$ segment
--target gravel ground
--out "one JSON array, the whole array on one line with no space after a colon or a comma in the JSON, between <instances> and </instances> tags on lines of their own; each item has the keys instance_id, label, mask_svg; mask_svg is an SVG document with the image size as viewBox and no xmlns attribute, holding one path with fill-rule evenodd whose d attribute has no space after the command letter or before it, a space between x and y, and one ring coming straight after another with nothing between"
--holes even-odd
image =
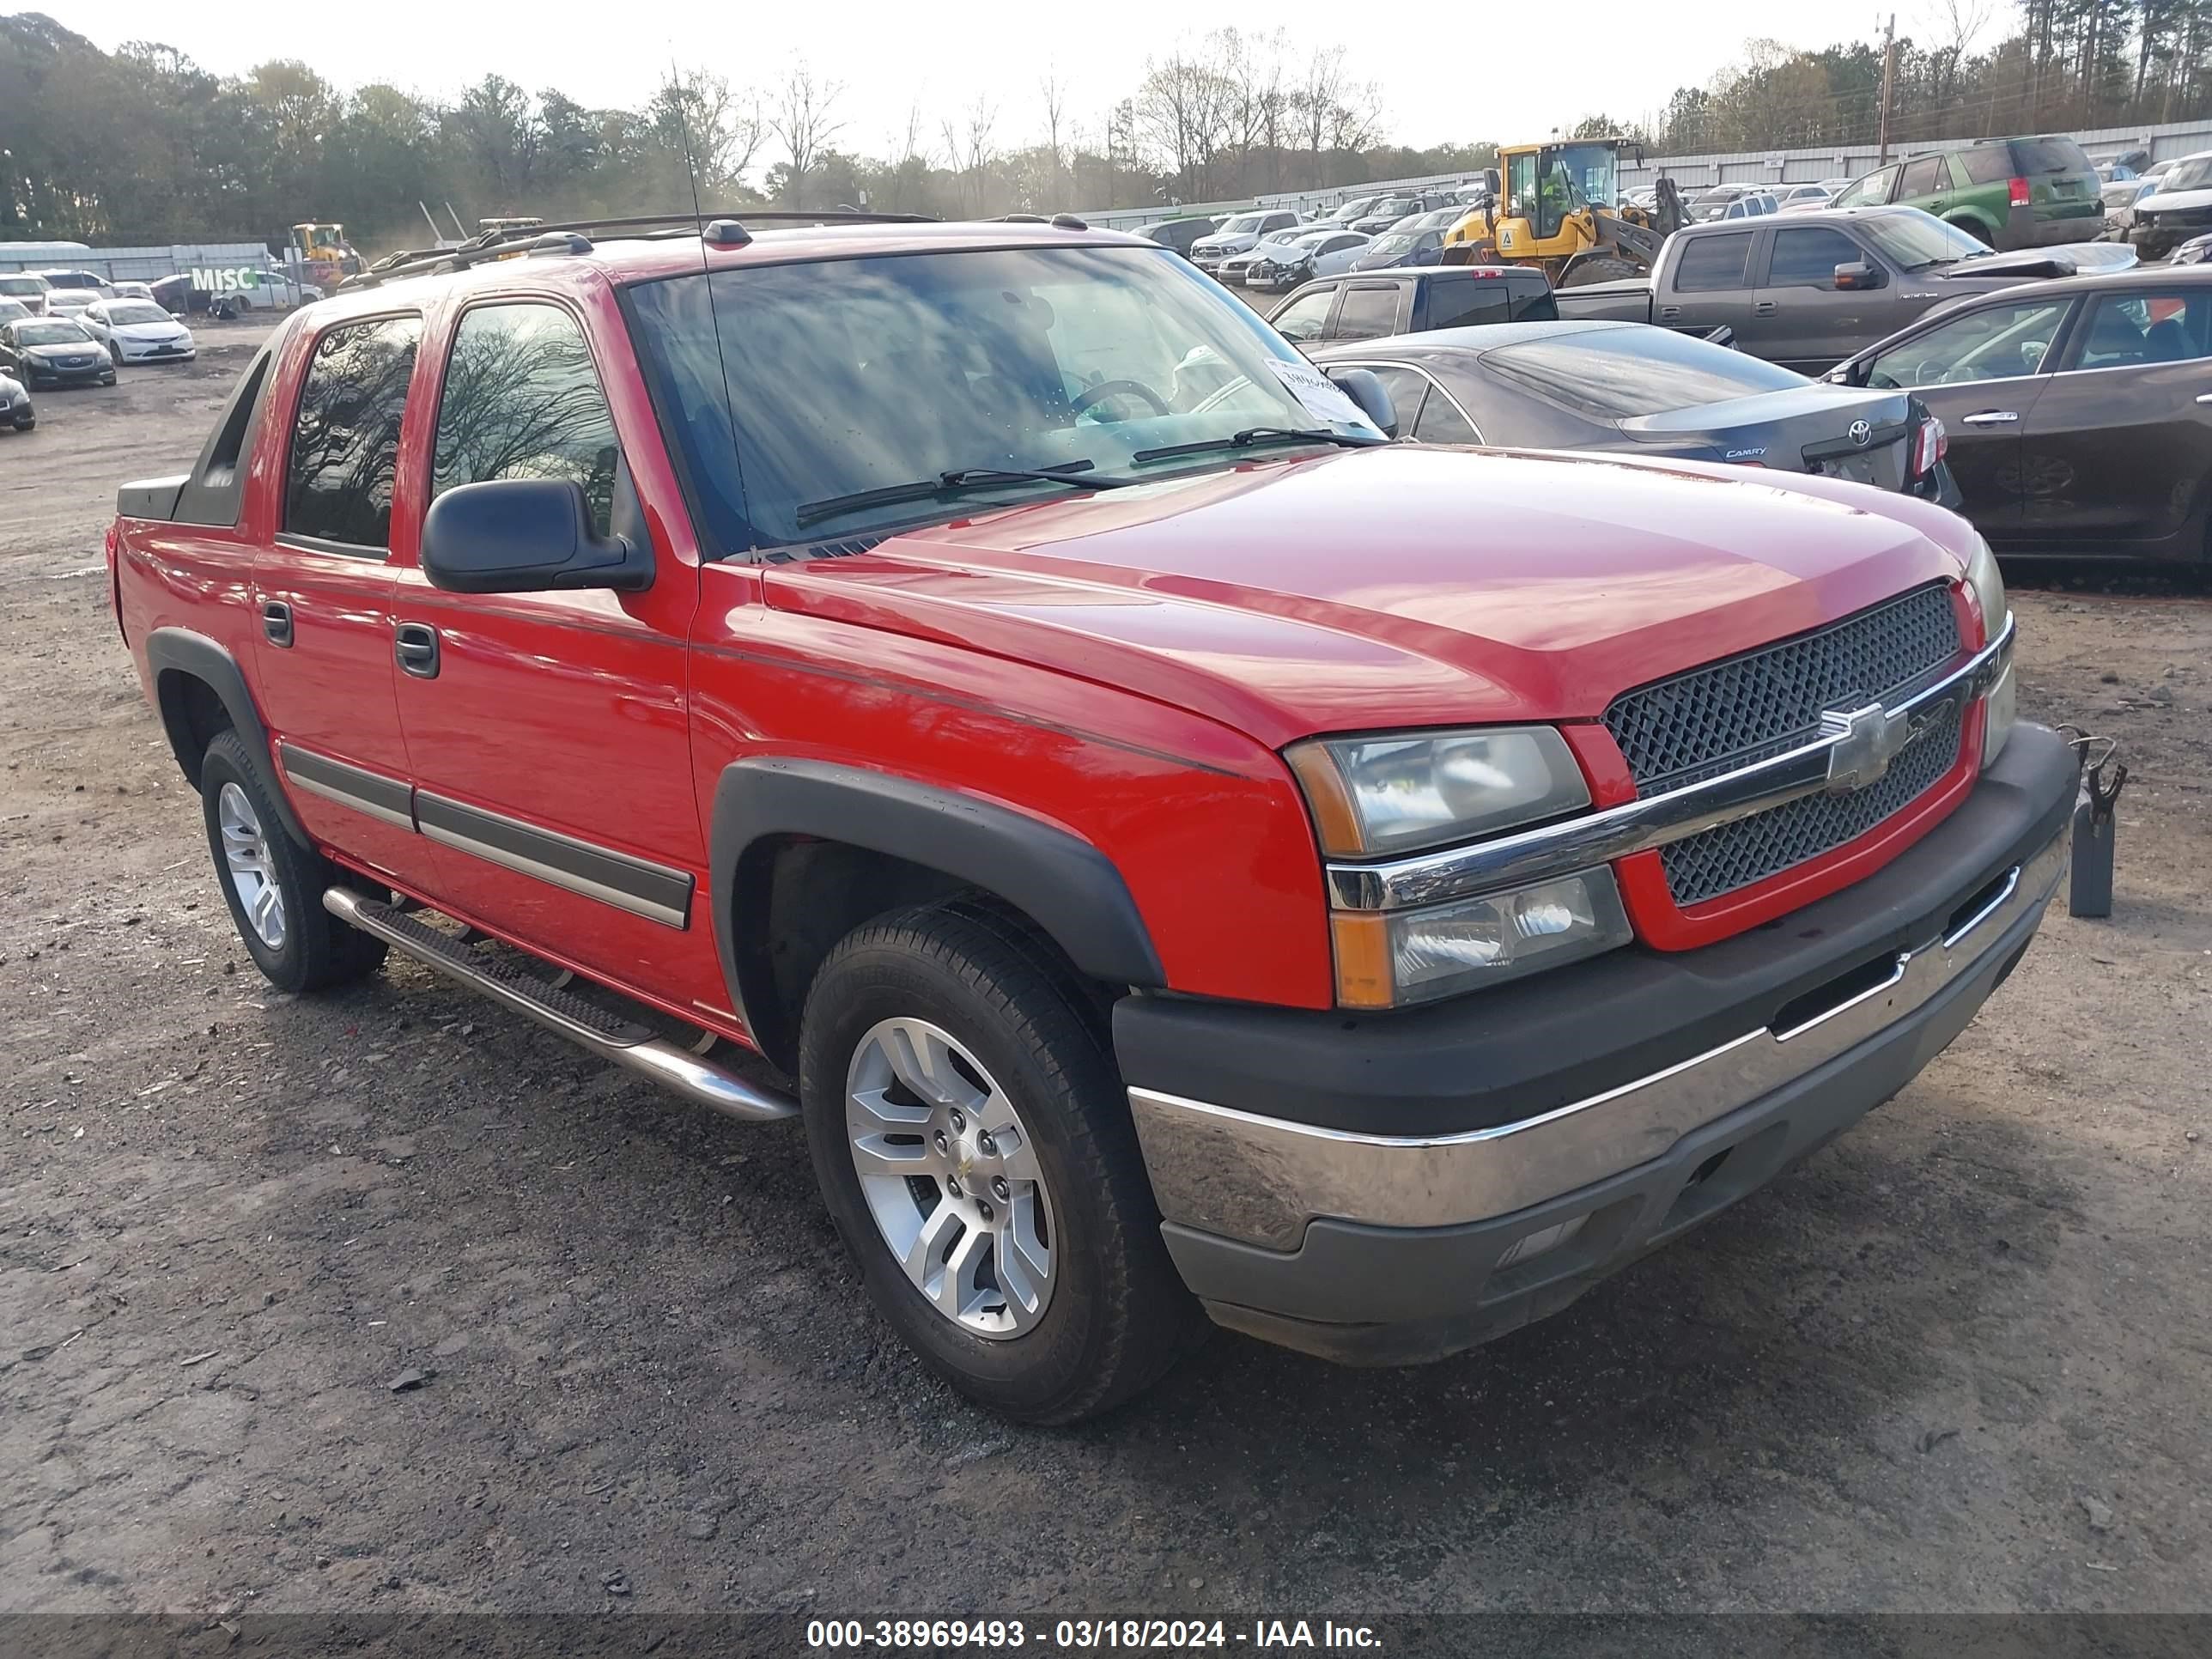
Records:
<instances>
[{"instance_id":1,"label":"gravel ground","mask_svg":"<svg viewBox=\"0 0 2212 1659\"><path fill-rule=\"evenodd\" d=\"M2021 970L1958 1044L1904 1095L1809 1164L1545 1324L1434 1368L1355 1374L1222 1334L1142 1403L1079 1432L1012 1431L927 1379L874 1319L815 1199L799 1133L715 1121L405 963L326 1000L272 995L233 938L188 794L115 635L99 560L115 483L185 465L258 330L213 325L195 368L126 370L118 389L44 397L36 434L0 436L0 1610L791 1610L889 1613L1445 1610L2212 1609L2204 1401L2211 1397L2212 928L2207 704L2212 605L2184 592L2024 593L2024 712L2116 733L2136 774L2121 807L2119 908L2111 922L2052 919Z\"/></svg>"}]
</instances>

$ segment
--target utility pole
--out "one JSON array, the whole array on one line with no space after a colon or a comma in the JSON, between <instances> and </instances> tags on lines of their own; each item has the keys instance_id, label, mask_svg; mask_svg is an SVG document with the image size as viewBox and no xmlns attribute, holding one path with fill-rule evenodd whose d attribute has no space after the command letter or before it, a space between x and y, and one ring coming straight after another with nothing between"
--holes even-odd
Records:
<instances>
[{"instance_id":1,"label":"utility pole","mask_svg":"<svg viewBox=\"0 0 2212 1659\"><path fill-rule=\"evenodd\" d=\"M1886 30L1880 95L1878 167L1887 165L1889 146L1889 132L1895 51L1894 40L1894 12L1889 16Z\"/></svg>"}]
</instances>

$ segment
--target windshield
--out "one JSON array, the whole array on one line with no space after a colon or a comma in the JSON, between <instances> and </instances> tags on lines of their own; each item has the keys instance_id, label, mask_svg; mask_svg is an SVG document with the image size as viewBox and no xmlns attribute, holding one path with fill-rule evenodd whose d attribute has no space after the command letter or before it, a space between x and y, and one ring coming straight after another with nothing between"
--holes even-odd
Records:
<instances>
[{"instance_id":1,"label":"windshield","mask_svg":"<svg viewBox=\"0 0 2212 1659\"><path fill-rule=\"evenodd\" d=\"M1368 244L1364 252L1369 257L1391 257L1404 253L1413 247L1416 239L1413 234L1399 233L1379 235Z\"/></svg>"},{"instance_id":2,"label":"windshield","mask_svg":"<svg viewBox=\"0 0 2212 1659\"><path fill-rule=\"evenodd\" d=\"M0 293L19 295L34 295L46 292L49 286L43 278L33 276L0 276Z\"/></svg>"},{"instance_id":3,"label":"windshield","mask_svg":"<svg viewBox=\"0 0 2212 1659\"><path fill-rule=\"evenodd\" d=\"M2177 164L2155 183L2158 191L2179 191L2212 187L2212 155L2193 159Z\"/></svg>"},{"instance_id":4,"label":"windshield","mask_svg":"<svg viewBox=\"0 0 2212 1659\"><path fill-rule=\"evenodd\" d=\"M1594 203L1611 206L1617 199L1616 153L1610 145L1592 143L1563 145L1554 154L1551 165L1553 176L1564 175L1570 204L1575 207Z\"/></svg>"},{"instance_id":5,"label":"windshield","mask_svg":"<svg viewBox=\"0 0 2212 1659\"><path fill-rule=\"evenodd\" d=\"M1869 217L1861 222L1862 229L1893 263L1909 271L1990 253L1994 250L1972 235L1918 209Z\"/></svg>"},{"instance_id":6,"label":"windshield","mask_svg":"<svg viewBox=\"0 0 2212 1659\"><path fill-rule=\"evenodd\" d=\"M168 313L152 302L133 304L110 303L105 309L105 319L110 325L118 325L167 323L171 320Z\"/></svg>"},{"instance_id":7,"label":"windshield","mask_svg":"<svg viewBox=\"0 0 2212 1659\"><path fill-rule=\"evenodd\" d=\"M1223 224L1218 234L1255 234L1259 231L1264 215L1253 214L1236 216Z\"/></svg>"},{"instance_id":8,"label":"windshield","mask_svg":"<svg viewBox=\"0 0 2212 1659\"><path fill-rule=\"evenodd\" d=\"M1571 410L1609 420L1621 420L1802 386L1806 378L1782 368L1671 330L1628 326L1586 331L1490 349L1481 358L1484 368Z\"/></svg>"},{"instance_id":9,"label":"windshield","mask_svg":"<svg viewBox=\"0 0 2212 1659\"><path fill-rule=\"evenodd\" d=\"M879 503L830 515L802 508L967 470L1057 469L1097 477L1146 478L1176 469L1136 459L1137 453L1271 428L1328 431L1380 442L1382 437L1257 316L1173 254L1138 248L1027 248L904 255L742 268L638 285L624 294L665 428L679 447L702 521L719 553L861 533L987 507L991 503ZM1054 486L1030 480L1006 486L1008 503Z\"/></svg>"},{"instance_id":10,"label":"windshield","mask_svg":"<svg viewBox=\"0 0 2212 1659\"><path fill-rule=\"evenodd\" d=\"M88 343L92 337L75 324L64 321L34 321L16 325L15 338L18 343L29 346Z\"/></svg>"},{"instance_id":11,"label":"windshield","mask_svg":"<svg viewBox=\"0 0 2212 1659\"><path fill-rule=\"evenodd\" d=\"M1342 204L1336 211L1335 216L1341 220L1347 220L1364 216L1375 198L1357 198Z\"/></svg>"}]
</instances>

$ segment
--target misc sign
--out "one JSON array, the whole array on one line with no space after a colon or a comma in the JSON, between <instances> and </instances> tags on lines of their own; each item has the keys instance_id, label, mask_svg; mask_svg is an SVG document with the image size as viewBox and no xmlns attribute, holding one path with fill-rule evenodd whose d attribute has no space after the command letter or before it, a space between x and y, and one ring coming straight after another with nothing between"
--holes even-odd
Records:
<instances>
[{"instance_id":1,"label":"misc sign","mask_svg":"<svg viewBox=\"0 0 2212 1659\"><path fill-rule=\"evenodd\" d=\"M212 294L251 290L266 280L266 274L250 266L228 267L197 266L186 272L195 289Z\"/></svg>"}]
</instances>

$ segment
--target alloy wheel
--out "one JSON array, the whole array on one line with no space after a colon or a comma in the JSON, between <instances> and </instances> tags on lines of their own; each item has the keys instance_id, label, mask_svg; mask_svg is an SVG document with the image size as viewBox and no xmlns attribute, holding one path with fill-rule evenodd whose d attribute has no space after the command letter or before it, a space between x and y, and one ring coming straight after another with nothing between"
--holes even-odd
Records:
<instances>
[{"instance_id":1,"label":"alloy wheel","mask_svg":"<svg viewBox=\"0 0 2212 1659\"><path fill-rule=\"evenodd\" d=\"M868 1210L893 1258L938 1314L975 1334L998 1340L1020 1336L1041 1320L1053 1296L1057 1232L1050 1194L1029 1131L1012 1100L968 1048L942 1028L918 1018L879 1021L858 1042L847 1072L846 1109L848 1147Z\"/></svg>"},{"instance_id":2,"label":"alloy wheel","mask_svg":"<svg viewBox=\"0 0 2212 1659\"><path fill-rule=\"evenodd\" d=\"M274 872L268 841L249 799L236 782L222 783L218 798L218 815L226 868L225 874L255 935L271 951L282 951L287 936L283 894Z\"/></svg>"}]
</instances>

